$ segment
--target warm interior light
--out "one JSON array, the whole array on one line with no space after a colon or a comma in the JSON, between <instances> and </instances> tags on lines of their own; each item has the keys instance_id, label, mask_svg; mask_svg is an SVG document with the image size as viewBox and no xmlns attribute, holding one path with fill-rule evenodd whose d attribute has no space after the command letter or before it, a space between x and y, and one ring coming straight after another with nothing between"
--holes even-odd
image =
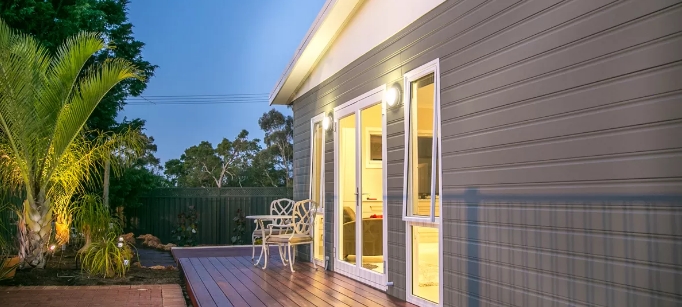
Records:
<instances>
[{"instance_id":1,"label":"warm interior light","mask_svg":"<svg viewBox=\"0 0 682 307\"><path fill-rule=\"evenodd\" d=\"M51 245L50 248L51 251L54 251L56 247L55 245Z\"/></svg>"},{"instance_id":2,"label":"warm interior light","mask_svg":"<svg viewBox=\"0 0 682 307\"><path fill-rule=\"evenodd\" d=\"M392 107L396 105L398 101L399 97L399 91L396 86L391 86L387 91L385 96L385 100L387 104L387 106Z\"/></svg>"},{"instance_id":3,"label":"warm interior light","mask_svg":"<svg viewBox=\"0 0 682 307\"><path fill-rule=\"evenodd\" d=\"M324 117L322 121L322 127L324 130L328 130L331 125L331 115L328 115Z\"/></svg>"}]
</instances>

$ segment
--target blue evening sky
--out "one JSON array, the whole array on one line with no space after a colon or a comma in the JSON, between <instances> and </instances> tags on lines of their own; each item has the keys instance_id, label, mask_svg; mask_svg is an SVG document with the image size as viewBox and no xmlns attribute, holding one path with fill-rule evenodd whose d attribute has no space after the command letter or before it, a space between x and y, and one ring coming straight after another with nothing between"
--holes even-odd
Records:
<instances>
[{"instance_id":1,"label":"blue evening sky","mask_svg":"<svg viewBox=\"0 0 682 307\"><path fill-rule=\"evenodd\" d=\"M142 96L173 95L196 95L253 94L270 93L323 4L325 0L265 0L245 1L223 0L179 1L155 0L137 0L129 3L129 18L134 27L134 37L146 44L142 54L146 60L159 66ZM257 123L258 118L271 108L267 102L253 104L164 105L160 103L145 105L127 105L121 115L130 118L141 118L147 120L146 133L154 137L158 148L157 156L163 163L169 159L179 158L186 148L206 140L215 145L225 137L233 139L241 129L248 129L251 137L262 139L263 134ZM275 107L283 113L291 114L290 110L282 106Z\"/></svg>"}]
</instances>

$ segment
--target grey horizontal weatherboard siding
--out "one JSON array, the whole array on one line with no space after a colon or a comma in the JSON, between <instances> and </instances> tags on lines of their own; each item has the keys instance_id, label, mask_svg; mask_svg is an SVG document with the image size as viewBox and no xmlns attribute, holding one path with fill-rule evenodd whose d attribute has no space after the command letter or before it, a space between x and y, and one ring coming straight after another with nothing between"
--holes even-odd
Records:
<instances>
[{"instance_id":1,"label":"grey horizontal weatherboard siding","mask_svg":"<svg viewBox=\"0 0 682 307\"><path fill-rule=\"evenodd\" d=\"M578 195L668 193L682 193L682 6L680 1L647 0L615 1L565 1L551 0L519 1L447 1L294 101L295 198L306 198L309 190L310 118L382 85L400 81L403 74L438 57L440 61L443 160L444 306L568 306L572 304L606 306L679 306L682 302L682 230L682 213L678 202L580 201L500 200L469 203L453 197L474 186L482 194L534 195L540 193ZM405 224L401 221L404 147L403 109L388 111L388 279L394 283L387 293L405 299ZM333 135L328 133L326 148L326 253L333 259Z\"/></svg>"}]
</instances>

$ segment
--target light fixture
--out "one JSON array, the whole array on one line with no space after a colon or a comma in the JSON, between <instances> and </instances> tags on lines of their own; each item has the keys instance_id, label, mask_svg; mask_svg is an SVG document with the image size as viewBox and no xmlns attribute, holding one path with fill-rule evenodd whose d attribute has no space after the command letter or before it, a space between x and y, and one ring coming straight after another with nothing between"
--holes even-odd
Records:
<instances>
[{"instance_id":1,"label":"light fixture","mask_svg":"<svg viewBox=\"0 0 682 307\"><path fill-rule=\"evenodd\" d=\"M402 96L401 89L399 83L395 83L390 87L388 88L385 94L384 98L386 103L389 108L399 105Z\"/></svg>"},{"instance_id":2,"label":"light fixture","mask_svg":"<svg viewBox=\"0 0 682 307\"><path fill-rule=\"evenodd\" d=\"M323 118L322 123L322 127L324 130L328 130L331 126L332 118L332 114L330 113Z\"/></svg>"},{"instance_id":3,"label":"light fixture","mask_svg":"<svg viewBox=\"0 0 682 307\"><path fill-rule=\"evenodd\" d=\"M55 245L51 245L50 248L51 251L54 251L56 247Z\"/></svg>"}]
</instances>

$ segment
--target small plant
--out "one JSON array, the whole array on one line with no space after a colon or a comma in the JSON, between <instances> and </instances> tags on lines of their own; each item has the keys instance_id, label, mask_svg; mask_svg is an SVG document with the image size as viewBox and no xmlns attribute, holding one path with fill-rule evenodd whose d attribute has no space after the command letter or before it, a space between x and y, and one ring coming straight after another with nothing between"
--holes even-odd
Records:
<instances>
[{"instance_id":1,"label":"small plant","mask_svg":"<svg viewBox=\"0 0 682 307\"><path fill-rule=\"evenodd\" d=\"M242 212L241 213L241 209L237 209L236 214L233 220L235 223L235 227L232 231L232 235L231 240L232 244L243 244L243 236L245 232L245 218Z\"/></svg>"},{"instance_id":2,"label":"small plant","mask_svg":"<svg viewBox=\"0 0 682 307\"><path fill-rule=\"evenodd\" d=\"M182 213L178 214L178 223L175 229L171 231L176 245L179 246L193 246L197 245L198 223L198 216L193 206L188 206L188 210L186 213Z\"/></svg>"},{"instance_id":3,"label":"small plant","mask_svg":"<svg viewBox=\"0 0 682 307\"><path fill-rule=\"evenodd\" d=\"M106 237L110 232L117 233L122 233L118 219L112 216L108 208L105 207L101 199L98 195L90 194L86 194L74 203L74 220L76 229L82 233L85 239L85 245L80 249L80 253L88 251L91 244L95 241L100 241Z\"/></svg>"},{"instance_id":4,"label":"small plant","mask_svg":"<svg viewBox=\"0 0 682 307\"><path fill-rule=\"evenodd\" d=\"M92 275L100 275L105 278L110 277L123 277L130 268L131 260L134 255L133 250L133 246L124 240L120 240L118 235L111 231L102 238L93 241L87 250L80 255L82 263L82 269Z\"/></svg>"}]
</instances>

